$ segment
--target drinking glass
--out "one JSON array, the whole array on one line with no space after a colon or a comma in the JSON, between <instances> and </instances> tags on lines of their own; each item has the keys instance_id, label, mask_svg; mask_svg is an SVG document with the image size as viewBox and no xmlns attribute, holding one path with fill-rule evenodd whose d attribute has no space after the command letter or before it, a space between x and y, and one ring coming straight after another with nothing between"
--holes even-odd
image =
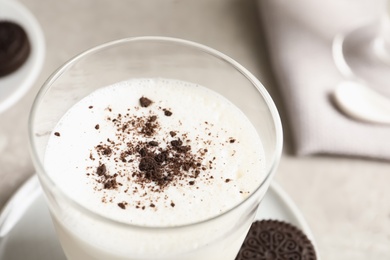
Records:
<instances>
[{"instance_id":1,"label":"drinking glass","mask_svg":"<svg viewBox=\"0 0 390 260\"><path fill-rule=\"evenodd\" d=\"M282 127L276 107L266 90L258 80L242 66L227 56L206 46L185 40L161 37L137 37L115 41L87 50L69 61L52 74L42 87L34 102L29 121L29 132L32 156L60 242L68 259L208 259L219 260L234 259L247 233L256 213L258 207L268 188L281 156L282 146ZM188 224L166 227L139 226L123 223L104 217L85 208L77 201L69 197L53 180L45 169L44 162L45 152L49 137L57 123L69 108L92 92L102 87L133 78L158 78L156 77L192 82L206 87L222 95L236 105L248 118L255 128L259 137L262 141L265 157L265 179L249 197L229 210L209 219Z\"/></svg>"}]
</instances>

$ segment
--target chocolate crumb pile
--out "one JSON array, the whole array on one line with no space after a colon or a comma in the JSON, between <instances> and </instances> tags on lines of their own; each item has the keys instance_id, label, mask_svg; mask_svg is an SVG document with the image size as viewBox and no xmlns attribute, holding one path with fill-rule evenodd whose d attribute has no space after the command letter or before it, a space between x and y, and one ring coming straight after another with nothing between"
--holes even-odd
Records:
<instances>
[{"instance_id":1,"label":"chocolate crumb pile","mask_svg":"<svg viewBox=\"0 0 390 260\"><path fill-rule=\"evenodd\" d=\"M148 207L157 209L156 202L162 199L166 201L165 205L169 207L175 207L175 203L162 193L168 186L196 186L200 174L213 167L213 160L205 161L205 155L209 150L203 149L196 151L191 147L191 142L200 140L189 140L187 133L180 133L177 129L162 130L159 121L161 117L174 118L174 114L169 108L162 108L155 105L157 113L148 108L156 103L146 97L140 97L139 102L139 107L129 108L126 114L116 113L109 106L106 110L109 114L106 120L115 128L115 140L108 138L104 141L96 144L90 154L89 158L96 166L87 167L87 175L95 182L94 189L103 192L102 203L116 203L119 208L124 209L130 206L141 209ZM142 200L136 201L116 201L115 194L107 191L120 191L129 194L141 194ZM96 131L102 131L102 124L97 123L93 126ZM138 111L143 110L142 116L136 115L138 113L129 113L132 108ZM213 176L203 176L202 181L213 181ZM210 145L212 141L207 141L206 145ZM87 108L92 109L93 105ZM226 178L226 182L231 181Z\"/></svg>"},{"instance_id":2,"label":"chocolate crumb pile","mask_svg":"<svg viewBox=\"0 0 390 260\"><path fill-rule=\"evenodd\" d=\"M314 247L305 234L297 228L290 224L282 221L270 220L263 220L261 221L257 221L253 223L243 244L235 260L288 260L292 259L307 260L317 260Z\"/></svg>"}]
</instances>

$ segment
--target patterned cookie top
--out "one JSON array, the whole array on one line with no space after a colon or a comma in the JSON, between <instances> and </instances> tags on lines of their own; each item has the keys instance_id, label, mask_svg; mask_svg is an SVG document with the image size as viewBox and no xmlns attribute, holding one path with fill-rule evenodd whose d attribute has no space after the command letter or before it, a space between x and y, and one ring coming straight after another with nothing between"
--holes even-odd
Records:
<instances>
[{"instance_id":1,"label":"patterned cookie top","mask_svg":"<svg viewBox=\"0 0 390 260\"><path fill-rule=\"evenodd\" d=\"M297 228L285 222L273 220L264 220L260 221L257 221L253 223L243 244L235 260L317 260L314 248L312 244L305 234Z\"/></svg>"},{"instance_id":2,"label":"patterned cookie top","mask_svg":"<svg viewBox=\"0 0 390 260\"><path fill-rule=\"evenodd\" d=\"M11 21L0 20L0 77L10 74L15 71L23 65L26 61L30 53L30 49L31 49L27 34L23 28L19 25Z\"/></svg>"}]
</instances>

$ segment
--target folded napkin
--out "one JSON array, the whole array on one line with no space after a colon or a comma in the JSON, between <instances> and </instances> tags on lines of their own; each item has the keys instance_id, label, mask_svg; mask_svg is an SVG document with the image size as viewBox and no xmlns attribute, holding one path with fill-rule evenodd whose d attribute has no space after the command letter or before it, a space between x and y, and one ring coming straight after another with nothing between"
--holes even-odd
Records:
<instances>
[{"instance_id":1,"label":"folded napkin","mask_svg":"<svg viewBox=\"0 0 390 260\"><path fill-rule=\"evenodd\" d=\"M352 120L341 113L333 103L330 97L337 84L345 79L337 69L332 57L332 40L339 33L343 33L378 19L384 3L380 1L364 0L335 0L323 1L301 0L259 0L259 8L262 25L264 29L271 61L286 111L287 118L292 134L295 150L298 155L319 154L330 154L373 158L386 160L390 160L390 126L369 124Z\"/></svg>"}]
</instances>

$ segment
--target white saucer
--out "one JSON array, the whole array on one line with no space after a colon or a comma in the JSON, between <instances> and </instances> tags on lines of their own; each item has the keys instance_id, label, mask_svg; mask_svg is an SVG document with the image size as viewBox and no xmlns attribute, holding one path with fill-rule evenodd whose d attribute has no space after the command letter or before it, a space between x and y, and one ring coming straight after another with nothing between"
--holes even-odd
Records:
<instances>
[{"instance_id":1,"label":"white saucer","mask_svg":"<svg viewBox=\"0 0 390 260\"><path fill-rule=\"evenodd\" d=\"M66 260L56 236L40 185L36 176L33 176L18 190L4 208L0 216L0 259L15 260L25 259L34 260ZM299 228L305 233L315 246L314 238L310 230L303 217L288 195L282 189L279 185L273 183L262 202L255 219L275 219L285 221L294 225ZM317 259L320 259L317 251Z\"/></svg>"},{"instance_id":2,"label":"white saucer","mask_svg":"<svg viewBox=\"0 0 390 260\"><path fill-rule=\"evenodd\" d=\"M0 113L7 109L17 102L29 89L33 85L41 70L43 65L45 53L45 45L44 36L40 26L35 17L31 14L29 10L16 0L0 0L0 20L7 20L15 22L24 28L28 36L31 46L31 52L26 62L16 71L6 76L0 78Z\"/></svg>"}]
</instances>

